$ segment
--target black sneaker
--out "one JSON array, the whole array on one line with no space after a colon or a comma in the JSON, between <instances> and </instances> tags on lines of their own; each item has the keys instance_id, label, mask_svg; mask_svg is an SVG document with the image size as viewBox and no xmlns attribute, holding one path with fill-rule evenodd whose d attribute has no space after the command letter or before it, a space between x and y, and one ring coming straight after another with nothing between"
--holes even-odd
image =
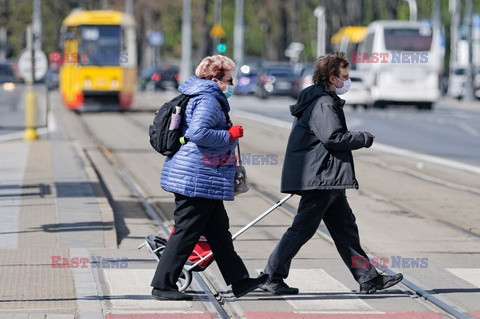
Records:
<instances>
[{"instance_id":1,"label":"black sneaker","mask_svg":"<svg viewBox=\"0 0 480 319\"><path fill-rule=\"evenodd\" d=\"M266 274L262 274L264 275L261 275L257 278L246 278L236 282L232 284L232 290L235 297L239 298L252 291L264 284L268 279L268 275Z\"/></svg>"},{"instance_id":2,"label":"black sneaker","mask_svg":"<svg viewBox=\"0 0 480 319\"><path fill-rule=\"evenodd\" d=\"M269 291L275 295L295 295L299 293L299 289L298 288L290 287L284 282L282 278L269 278L266 283L259 287L265 291Z\"/></svg>"},{"instance_id":3,"label":"black sneaker","mask_svg":"<svg viewBox=\"0 0 480 319\"><path fill-rule=\"evenodd\" d=\"M176 290L165 290L157 288L153 288L152 293L152 297L157 300L185 300L190 301L188 300L193 300L193 296L182 293Z\"/></svg>"},{"instance_id":4,"label":"black sneaker","mask_svg":"<svg viewBox=\"0 0 480 319\"><path fill-rule=\"evenodd\" d=\"M393 286L398 283L403 279L403 275L400 273L392 276L386 275L379 275L368 281L364 283L360 284L360 293L367 294L372 294L378 290L382 290Z\"/></svg>"}]
</instances>

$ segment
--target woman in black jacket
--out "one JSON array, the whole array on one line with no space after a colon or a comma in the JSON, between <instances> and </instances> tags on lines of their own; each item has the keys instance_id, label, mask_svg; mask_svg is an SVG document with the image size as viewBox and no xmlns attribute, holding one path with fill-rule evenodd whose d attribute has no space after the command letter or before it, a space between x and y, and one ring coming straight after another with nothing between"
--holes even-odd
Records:
<instances>
[{"instance_id":1,"label":"woman in black jacket","mask_svg":"<svg viewBox=\"0 0 480 319\"><path fill-rule=\"evenodd\" d=\"M262 288L275 294L298 294L299 290L289 286L283 281L288 275L291 261L301 248L315 233L323 219L343 260L360 286L360 293L370 293L393 286L402 280L402 274L391 276L380 275L370 264L367 256L361 247L355 217L347 201L344 189L351 188L358 189L351 150L371 147L375 135L368 132L348 132L343 108L345 101L337 97L349 90L351 82L349 78L349 64L344 52L321 56L316 62L313 77L314 84L302 91L296 104L290 107L291 114L295 117L287 146L282 175L281 192L301 195L298 211L291 227L287 230L270 256L264 271L270 278Z\"/></svg>"}]
</instances>

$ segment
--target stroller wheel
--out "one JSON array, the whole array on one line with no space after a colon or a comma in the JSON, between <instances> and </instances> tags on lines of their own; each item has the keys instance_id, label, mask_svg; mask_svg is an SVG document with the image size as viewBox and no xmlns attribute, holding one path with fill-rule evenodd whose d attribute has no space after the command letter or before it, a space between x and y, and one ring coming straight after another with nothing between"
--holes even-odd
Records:
<instances>
[{"instance_id":1,"label":"stroller wheel","mask_svg":"<svg viewBox=\"0 0 480 319\"><path fill-rule=\"evenodd\" d=\"M177 281L177 286L179 291L182 292L186 290L188 288L192 281L192 276L191 272L183 268L179 278Z\"/></svg>"}]
</instances>

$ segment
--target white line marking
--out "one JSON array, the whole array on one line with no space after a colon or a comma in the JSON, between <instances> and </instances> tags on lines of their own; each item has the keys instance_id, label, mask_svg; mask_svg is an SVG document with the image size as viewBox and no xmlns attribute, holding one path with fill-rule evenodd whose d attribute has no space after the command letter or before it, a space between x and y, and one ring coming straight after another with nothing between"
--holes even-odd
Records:
<instances>
[{"instance_id":1,"label":"white line marking","mask_svg":"<svg viewBox=\"0 0 480 319\"><path fill-rule=\"evenodd\" d=\"M458 125L461 129L472 135L477 137L480 136L480 133L469 125L463 122L460 122Z\"/></svg>"},{"instance_id":2,"label":"white line marking","mask_svg":"<svg viewBox=\"0 0 480 319\"><path fill-rule=\"evenodd\" d=\"M448 271L464 280L477 287L480 288L480 268L452 268L450 269L445 269Z\"/></svg>"},{"instance_id":3,"label":"white line marking","mask_svg":"<svg viewBox=\"0 0 480 319\"><path fill-rule=\"evenodd\" d=\"M373 143L372 149L379 151L423 161L444 166L471 172L476 174L480 174L480 167L451 160L428 155L414 152L408 150L386 145L378 143ZM264 116L241 111L232 111L233 115L237 114L242 117L246 118L249 120L255 121L270 125L276 126L282 128L291 128L291 123L286 121L271 118Z\"/></svg>"},{"instance_id":4,"label":"white line marking","mask_svg":"<svg viewBox=\"0 0 480 319\"><path fill-rule=\"evenodd\" d=\"M293 287L298 287L300 291L300 295L295 296L285 296L288 302L298 311L318 311L319 308L323 311L370 311L374 310L347 287L337 280L329 275L322 269L291 269L287 282Z\"/></svg>"}]
</instances>

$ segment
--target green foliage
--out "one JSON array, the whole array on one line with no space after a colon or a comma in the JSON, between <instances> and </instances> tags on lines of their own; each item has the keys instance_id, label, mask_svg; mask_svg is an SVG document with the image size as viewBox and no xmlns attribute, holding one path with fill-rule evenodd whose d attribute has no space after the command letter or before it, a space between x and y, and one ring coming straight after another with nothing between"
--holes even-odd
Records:
<instances>
[{"instance_id":1,"label":"green foliage","mask_svg":"<svg viewBox=\"0 0 480 319\"><path fill-rule=\"evenodd\" d=\"M327 10L327 39L341 27L347 25L366 25L376 19L397 19L408 20L410 15L408 3L404 0L361 0L349 1L327 0L320 1L316 0L244 0L244 40L245 56L255 56L270 59L286 59L283 53L289 42L300 42L306 45L301 60L314 60L316 53L316 35L317 21L313 14L314 9L320 4ZM160 51L163 59L179 59L181 54L182 0L135 0L135 18L137 23L140 59L143 58L145 35L149 29L163 32L165 41ZM107 5L109 9L124 10L124 0L43 0L42 10L43 20L43 48L46 53L58 49L58 44L61 22L73 8L80 6L86 9L100 9L102 4ZM7 28L9 45L13 48L13 54L16 59L25 45L25 28L31 21L33 0L0 0L0 25ZM214 0L192 0L192 40L195 59L214 52L214 41L207 35L214 23ZM222 0L222 19L221 24L225 31L226 55L233 56L235 7L235 0ZM448 0L440 0L441 17L448 45L449 41L451 14L448 7ZM431 19L434 0L417 0L418 10L418 19ZM480 12L480 1L473 1L474 12ZM462 17L464 13L465 1L462 1Z\"/></svg>"}]
</instances>

